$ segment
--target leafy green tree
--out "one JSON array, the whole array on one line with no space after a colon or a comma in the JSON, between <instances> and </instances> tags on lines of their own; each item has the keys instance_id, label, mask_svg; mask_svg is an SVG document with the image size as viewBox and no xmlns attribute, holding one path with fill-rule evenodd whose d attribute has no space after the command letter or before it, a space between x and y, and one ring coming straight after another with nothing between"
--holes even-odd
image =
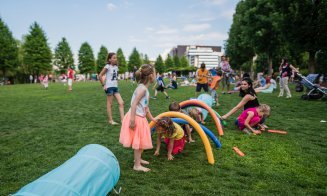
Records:
<instances>
[{"instance_id":1,"label":"leafy green tree","mask_svg":"<svg viewBox=\"0 0 327 196\"><path fill-rule=\"evenodd\" d=\"M186 57L184 56L182 56L180 60L180 67L181 67L185 68L190 66L188 61Z\"/></svg>"},{"instance_id":2,"label":"leafy green tree","mask_svg":"<svg viewBox=\"0 0 327 196\"><path fill-rule=\"evenodd\" d=\"M96 72L99 73L100 73L103 68L107 63L108 50L107 49L105 46L101 46L100 49L100 50L97 56L96 67L97 68Z\"/></svg>"},{"instance_id":3,"label":"leafy green tree","mask_svg":"<svg viewBox=\"0 0 327 196\"><path fill-rule=\"evenodd\" d=\"M233 18L233 22L230 29L228 39L225 44L225 52L228 57L229 55L230 63L233 67L233 69L241 69L242 65L245 65L246 62L250 62L255 54L254 53L254 48L252 45L251 39L248 39L245 32L247 32L248 24L248 23L245 17L244 19L245 12L248 10L244 1L240 1L237 5L235 13Z\"/></svg>"},{"instance_id":4,"label":"leafy green tree","mask_svg":"<svg viewBox=\"0 0 327 196\"><path fill-rule=\"evenodd\" d=\"M167 57L165 61L165 68L167 71L171 71L172 70L174 66L174 62L172 58L171 59L170 55L167 55Z\"/></svg>"},{"instance_id":5,"label":"leafy green tree","mask_svg":"<svg viewBox=\"0 0 327 196\"><path fill-rule=\"evenodd\" d=\"M16 42L12 35L12 34L7 26L2 20L0 17L0 69L2 72L4 78L6 78L6 76L7 72L15 69L18 65L18 50Z\"/></svg>"},{"instance_id":6,"label":"leafy green tree","mask_svg":"<svg viewBox=\"0 0 327 196\"><path fill-rule=\"evenodd\" d=\"M23 63L27 65L32 69L33 73L39 76L40 73L44 73L49 71L53 69L51 63L52 59L52 55L51 50L47 42L47 38L44 32L40 26L40 25L35 22L30 26L30 31L28 35L25 37L25 41L23 45L24 49Z\"/></svg>"},{"instance_id":7,"label":"leafy green tree","mask_svg":"<svg viewBox=\"0 0 327 196\"><path fill-rule=\"evenodd\" d=\"M128 71L128 69L125 57L121 48L120 47L117 51L117 58L119 65L119 73L124 73Z\"/></svg>"},{"instance_id":8,"label":"leafy green tree","mask_svg":"<svg viewBox=\"0 0 327 196\"><path fill-rule=\"evenodd\" d=\"M316 60L317 53L321 50L327 50L327 11L327 4L325 0L307 0L303 1L283 0L275 0L276 9L280 10L282 14L280 29L285 38L290 44L290 48L295 48L301 51L307 51L309 54L309 61L308 66L310 74L311 73L315 72Z\"/></svg>"},{"instance_id":9,"label":"leafy green tree","mask_svg":"<svg viewBox=\"0 0 327 196\"><path fill-rule=\"evenodd\" d=\"M155 65L156 71L161 74L162 72L163 74L165 70L165 66L162 58L161 55L159 55L156 60Z\"/></svg>"},{"instance_id":10,"label":"leafy green tree","mask_svg":"<svg viewBox=\"0 0 327 196\"><path fill-rule=\"evenodd\" d=\"M174 65L176 68L180 67L180 60L178 56L176 55L173 57Z\"/></svg>"},{"instance_id":11,"label":"leafy green tree","mask_svg":"<svg viewBox=\"0 0 327 196\"><path fill-rule=\"evenodd\" d=\"M67 72L68 67L73 65L74 63L74 61L73 54L69 45L65 37L63 37L61 41L58 44L55 49L54 59L54 63L59 69L60 73L64 73Z\"/></svg>"},{"instance_id":12,"label":"leafy green tree","mask_svg":"<svg viewBox=\"0 0 327 196\"><path fill-rule=\"evenodd\" d=\"M133 71L135 65L138 69L140 67L142 62L141 61L140 55L136 48L134 48L131 55L129 56L128 69L129 71Z\"/></svg>"},{"instance_id":13,"label":"leafy green tree","mask_svg":"<svg viewBox=\"0 0 327 196\"><path fill-rule=\"evenodd\" d=\"M149 58L147 54L144 55L143 64L150 64L150 62Z\"/></svg>"},{"instance_id":14,"label":"leafy green tree","mask_svg":"<svg viewBox=\"0 0 327 196\"><path fill-rule=\"evenodd\" d=\"M86 42L84 42L81 46L79 50L78 57L79 63L79 67L80 73L84 74L87 73L91 73L95 71L95 61L93 51L90 45Z\"/></svg>"}]
</instances>

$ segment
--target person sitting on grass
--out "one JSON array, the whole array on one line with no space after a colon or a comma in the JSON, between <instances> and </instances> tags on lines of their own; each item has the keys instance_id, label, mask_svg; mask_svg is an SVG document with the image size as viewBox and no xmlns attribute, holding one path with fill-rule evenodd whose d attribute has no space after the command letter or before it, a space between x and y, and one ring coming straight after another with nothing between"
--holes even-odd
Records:
<instances>
[{"instance_id":1,"label":"person sitting on grass","mask_svg":"<svg viewBox=\"0 0 327 196\"><path fill-rule=\"evenodd\" d=\"M267 77L265 83L266 84L262 87L259 87L254 89L256 93L262 92L263 93L272 93L274 88L274 86L272 85L270 77Z\"/></svg>"},{"instance_id":2,"label":"person sitting on grass","mask_svg":"<svg viewBox=\"0 0 327 196\"><path fill-rule=\"evenodd\" d=\"M157 132L157 144L156 149L154 155L157 156L160 154L161 139L164 138L164 142L165 142L168 150L167 157L168 155L168 160L172 160L175 158L172 156L182 152L184 148L185 144L185 135L183 130L179 124L173 122L169 117L161 117L163 118L157 120L155 128Z\"/></svg>"},{"instance_id":3,"label":"person sitting on grass","mask_svg":"<svg viewBox=\"0 0 327 196\"><path fill-rule=\"evenodd\" d=\"M248 134L252 134L250 133L257 134L261 134L261 131L254 128L255 126L259 126L260 129L264 127L263 126L259 124L262 119L262 118L266 118L269 117L270 113L270 108L269 106L265 104L261 104L260 106L254 108L250 108L243 111L237 119L235 123L238 127L239 129Z\"/></svg>"},{"instance_id":4,"label":"person sitting on grass","mask_svg":"<svg viewBox=\"0 0 327 196\"><path fill-rule=\"evenodd\" d=\"M189 143L194 142L196 141L192 139L191 130L191 129L190 125L186 124L182 125L183 129L183 130L187 131L186 132L186 134L188 138ZM184 113L181 108L179 104L180 103L174 102L172 102L169 106L169 111L174 111Z\"/></svg>"},{"instance_id":5,"label":"person sitting on grass","mask_svg":"<svg viewBox=\"0 0 327 196\"><path fill-rule=\"evenodd\" d=\"M158 77L156 82L154 86L153 85L153 89L155 89L155 93L153 97L150 98L155 99L157 99L157 95L158 91L162 92L166 97L166 99L169 99L170 98L167 93L166 91L165 93L165 87L166 89L163 79L164 76L162 72L159 77ZM158 85L158 86L156 89L155 87Z\"/></svg>"}]
</instances>

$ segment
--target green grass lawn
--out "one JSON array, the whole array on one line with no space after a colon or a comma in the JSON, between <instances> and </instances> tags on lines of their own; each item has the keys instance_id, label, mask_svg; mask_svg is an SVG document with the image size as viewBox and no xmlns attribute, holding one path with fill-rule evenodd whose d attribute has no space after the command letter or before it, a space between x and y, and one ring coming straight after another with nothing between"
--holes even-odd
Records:
<instances>
[{"instance_id":1,"label":"green grass lawn","mask_svg":"<svg viewBox=\"0 0 327 196\"><path fill-rule=\"evenodd\" d=\"M133 151L122 147L118 142L119 138L120 126L111 126L107 125L106 106L106 97L99 84L94 82L87 83L74 83L72 94L67 92L67 86L58 83L49 85L49 90L45 90L38 84L13 85L0 87L0 195L6 195L17 192L23 186L57 167L76 154L79 149L88 144L95 143L103 145L112 151L119 161L121 173L117 186L123 187L121 195L214 195L221 194L228 195L232 194L261 195L327 195L327 123L320 123L321 119L327 121L327 107L326 102L300 100L301 93L296 93L292 85L293 99L277 98L277 93L269 94L258 94L260 102L269 104L272 108L271 117L265 122L272 129L277 129L287 131L287 135L264 133L258 136L244 134L237 130L233 123L239 113L233 115L228 121L228 126L224 128L225 136L219 137L222 147L218 150L210 140L215 160L215 165L208 164L203 144L199 135L194 133L195 143L186 144L183 154L175 156L174 161L168 161L165 155L166 150L163 144L160 157L153 156L154 150L144 151L143 158L150 161L151 172L145 173L132 171L133 161ZM195 87L181 87L177 90L168 90L171 99L167 100L159 92L157 100L150 100L150 110L154 116L168 110L168 106L171 101L182 101L194 96ZM228 111L240 101L238 94L222 95L219 91L220 107L215 109L222 115ZM129 110L131 96L136 86L129 82L121 81L119 85L120 91L125 103L125 112ZM218 134L213 120L209 116L206 126L217 136ZM114 102L113 110L114 118L119 123L118 102ZM247 155L241 158L232 149L235 145Z\"/></svg>"}]
</instances>

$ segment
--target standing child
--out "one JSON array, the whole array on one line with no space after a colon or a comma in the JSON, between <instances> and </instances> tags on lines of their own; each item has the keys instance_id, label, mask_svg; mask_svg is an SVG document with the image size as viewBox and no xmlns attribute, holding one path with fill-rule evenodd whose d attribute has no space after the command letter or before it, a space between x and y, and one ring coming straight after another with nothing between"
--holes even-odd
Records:
<instances>
[{"instance_id":1,"label":"standing child","mask_svg":"<svg viewBox=\"0 0 327 196\"><path fill-rule=\"evenodd\" d=\"M214 76L212 79L210 84L209 84L211 96L214 101L215 99L216 106L219 106L220 105L218 101L218 96L217 91L219 84L221 80L221 76L222 76L221 72L217 72L217 76Z\"/></svg>"},{"instance_id":2,"label":"standing child","mask_svg":"<svg viewBox=\"0 0 327 196\"><path fill-rule=\"evenodd\" d=\"M183 113L181 108L179 104L180 103L174 102L172 102L169 106L169 111L174 111ZM191 130L190 125L186 124L185 123L182 127L184 128L187 134L189 142L192 143L190 142L195 142L195 140L193 140L191 134Z\"/></svg>"},{"instance_id":3,"label":"standing child","mask_svg":"<svg viewBox=\"0 0 327 196\"><path fill-rule=\"evenodd\" d=\"M150 98L155 99L157 99L157 95L158 91L161 91L166 97L166 99L169 99L170 98L167 93L166 91L165 93L165 85L163 79L164 76L162 72L159 77L158 76L157 81L153 87L153 89L155 89L155 93L153 97ZM156 89L154 88L158 85L158 87Z\"/></svg>"},{"instance_id":4,"label":"standing child","mask_svg":"<svg viewBox=\"0 0 327 196\"><path fill-rule=\"evenodd\" d=\"M243 111L236 121L235 123L238 127L239 129L248 134L252 133L257 134L261 134L261 131L257 130L256 130L252 127L256 126L263 127L259 124L262 118L267 118L270 114L270 108L269 106L265 104L261 104L260 106L252 108L249 108Z\"/></svg>"},{"instance_id":5,"label":"standing child","mask_svg":"<svg viewBox=\"0 0 327 196\"><path fill-rule=\"evenodd\" d=\"M67 74L68 80L68 91L72 91L72 87L74 76L74 69L73 71L72 67L69 67Z\"/></svg>"},{"instance_id":6,"label":"standing child","mask_svg":"<svg viewBox=\"0 0 327 196\"><path fill-rule=\"evenodd\" d=\"M48 90L48 82L49 78L48 80L48 75L46 74L43 79L43 82L42 82L45 89Z\"/></svg>"},{"instance_id":7,"label":"standing child","mask_svg":"<svg viewBox=\"0 0 327 196\"><path fill-rule=\"evenodd\" d=\"M134 165L133 169L137 171L142 171L147 172L151 170L141 165L143 164L149 164L149 162L141 159L141 156L144 149L153 149L151 134L148 122L146 118L147 115L150 120L155 121L155 120L151 114L148 106L149 104L149 93L148 88L151 83L155 80L155 68L151 65L146 64L141 66L141 67L135 74L138 85L133 94L131 101L131 106L129 110L123 119L122 125L121 129L119 142L125 147L131 147L134 151Z\"/></svg>"},{"instance_id":8,"label":"standing child","mask_svg":"<svg viewBox=\"0 0 327 196\"><path fill-rule=\"evenodd\" d=\"M117 57L115 53L109 53L107 59L107 63L108 63L102 70L99 75L99 80L103 87L107 96L107 110L108 120L109 124L113 125L117 125L119 124L114 121L113 122L112 111L112 101L114 96L118 102L121 121L124 117L124 103L122 98L118 90L118 81L117 83L118 77L118 66ZM105 83L103 77L105 73L106 74L105 81L106 79Z\"/></svg>"},{"instance_id":9,"label":"standing child","mask_svg":"<svg viewBox=\"0 0 327 196\"><path fill-rule=\"evenodd\" d=\"M185 142L185 137L184 132L180 125L177 125L179 124L173 122L169 117L164 117L162 118L157 120L156 126L157 136L157 146L154 155L157 156L160 154L161 138L164 138L164 140L167 146L168 151L167 156L168 156L168 160L173 160L174 158L172 154L177 154L182 152L184 148Z\"/></svg>"}]
</instances>

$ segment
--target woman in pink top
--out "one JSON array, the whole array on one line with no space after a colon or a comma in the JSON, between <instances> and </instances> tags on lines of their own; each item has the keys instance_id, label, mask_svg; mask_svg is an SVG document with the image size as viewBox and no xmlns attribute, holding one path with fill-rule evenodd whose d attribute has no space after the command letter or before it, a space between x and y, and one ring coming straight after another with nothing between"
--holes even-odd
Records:
<instances>
[{"instance_id":1,"label":"woman in pink top","mask_svg":"<svg viewBox=\"0 0 327 196\"><path fill-rule=\"evenodd\" d=\"M265 104L261 104L260 106L253 108L249 108L243 111L239 117L238 118L235 124L237 125L239 129L246 133L250 134L251 133L257 134L261 134L261 131L257 130L256 131L253 127L257 125L259 125L260 122L263 117L267 118L269 116L270 112L270 108L269 106Z\"/></svg>"}]
</instances>

